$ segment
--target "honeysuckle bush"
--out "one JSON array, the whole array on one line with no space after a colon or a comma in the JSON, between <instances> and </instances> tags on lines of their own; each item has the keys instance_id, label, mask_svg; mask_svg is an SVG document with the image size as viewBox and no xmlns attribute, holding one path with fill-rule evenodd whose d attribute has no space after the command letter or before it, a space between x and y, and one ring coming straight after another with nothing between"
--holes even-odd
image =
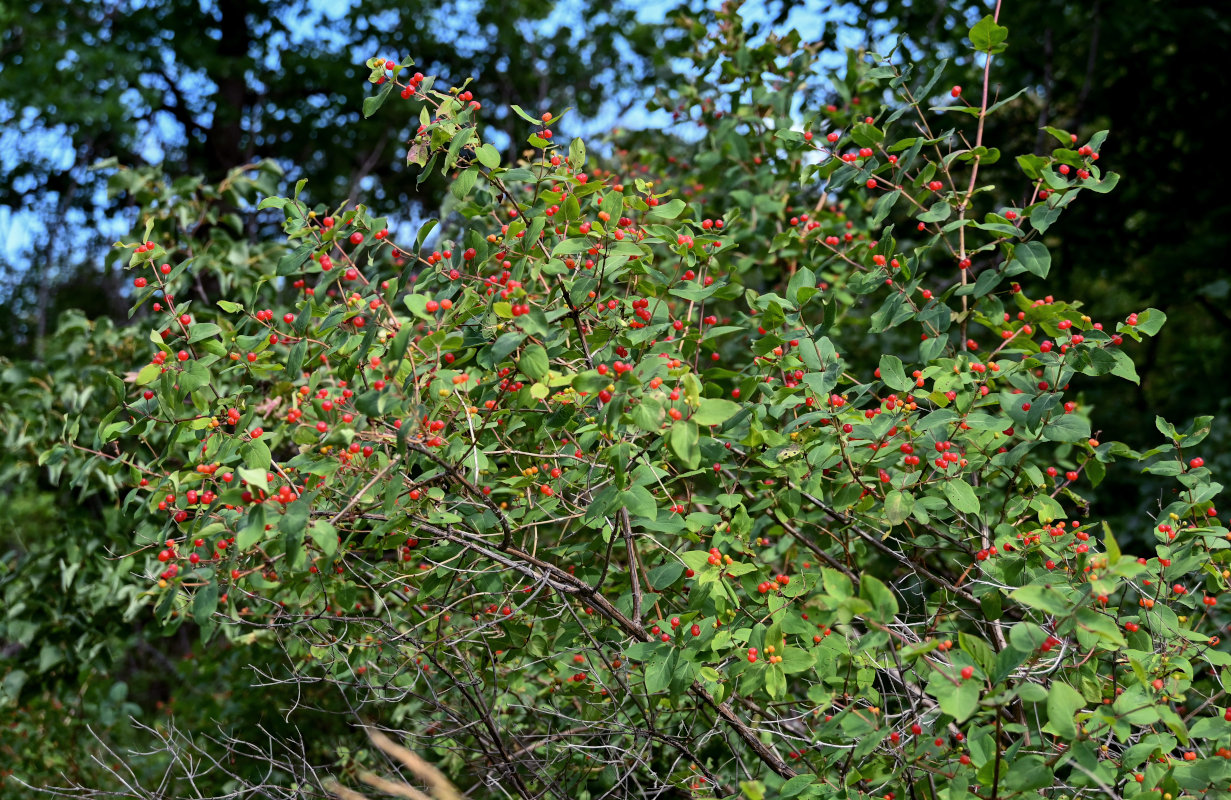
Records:
<instances>
[{"instance_id":1,"label":"honeysuckle bush","mask_svg":"<svg viewBox=\"0 0 1231 800\"><path fill-rule=\"evenodd\" d=\"M1231 785L1230 657L1220 645L1229 540L1213 504L1219 489L1200 455L1208 417L1180 431L1162 420L1151 450L1103 440L1071 382L1137 379L1129 352L1166 321L1156 309L1101 322L1048 292L1047 230L1079 195L1112 191L1118 178L1099 163L1108 134L1055 131L1050 154L1003 155L982 136L984 118L1030 95L999 96L993 68L1009 34L991 15L970 28L971 89L938 84L945 64L916 70L898 54L854 54L836 82L817 67L819 49L793 35L755 44L731 5L705 18L682 19L692 69L656 99L703 135L617 134L597 148L552 137L563 112L517 108L527 135L523 157L508 163L482 133L483 99L415 72L413 62L373 58L365 115L412 122L407 164L452 178L452 198L440 217L415 230L398 210L308 202L309 186L258 204L281 215L287 243L250 248L220 214L204 226L199 194L153 191L140 237L124 243L146 350L106 383L112 408L48 454L122 483L143 592L165 626L195 625L208 648L258 642L286 654L290 668L272 680L338 690L359 722L390 728L474 797L825 797L1220 796ZM1128 535L1151 546L1124 553L1098 515L1096 485L1117 462L1176 480L1172 500ZM362 788L372 753L347 747L331 771L340 783ZM254 183L224 201L241 210L256 202ZM212 269L226 292L211 299L198 278ZM314 770L296 785L322 786Z\"/></svg>"}]
</instances>

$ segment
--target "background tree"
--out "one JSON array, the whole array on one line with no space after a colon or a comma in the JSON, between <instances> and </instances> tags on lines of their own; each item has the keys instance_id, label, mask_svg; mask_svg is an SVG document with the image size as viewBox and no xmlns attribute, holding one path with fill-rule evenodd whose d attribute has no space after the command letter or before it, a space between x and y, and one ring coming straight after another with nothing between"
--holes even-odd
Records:
<instances>
[{"instance_id":1,"label":"background tree","mask_svg":"<svg viewBox=\"0 0 1231 800\"><path fill-rule=\"evenodd\" d=\"M106 247L133 223L133 200L107 196L104 176L88 168L107 157L129 167L158 162L172 174L218 181L232 168L274 155L293 170L289 179L308 178L321 196L347 198L420 214L438 205L445 184L437 178L424 184L408 179L404 157L412 123L408 119L394 128L357 124L363 92L361 58L378 47L394 57L417 52L424 68L458 83L475 76L468 90L491 106L491 123L497 131L513 122L508 106L576 108L588 115L637 85L653 59L653 27L639 23L629 5L614 2L598 8L517 0L470 2L273 2L269 0L169 0L158 3L46 0L0 6L0 110L6 154L0 165L0 207L16 214L9 246L17 250L0 293L9 310L2 325L0 353L22 353L49 332L60 308L78 306L90 294L90 311L121 316L125 310L117 272L101 269ZM255 235L259 217L245 213L232 236L242 240Z\"/></svg>"}]
</instances>

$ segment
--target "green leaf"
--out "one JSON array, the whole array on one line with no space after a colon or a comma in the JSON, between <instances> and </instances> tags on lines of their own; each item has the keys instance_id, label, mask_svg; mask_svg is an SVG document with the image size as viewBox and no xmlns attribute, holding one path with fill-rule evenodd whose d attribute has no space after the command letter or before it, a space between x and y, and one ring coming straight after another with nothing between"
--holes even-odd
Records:
<instances>
[{"instance_id":1,"label":"green leaf","mask_svg":"<svg viewBox=\"0 0 1231 800\"><path fill-rule=\"evenodd\" d=\"M1031 682L1023 682L1018 684L1015 690L1015 694L1025 702L1032 703L1039 703L1045 701L1047 696L1047 690L1039 684Z\"/></svg>"},{"instance_id":2,"label":"green leaf","mask_svg":"<svg viewBox=\"0 0 1231 800\"><path fill-rule=\"evenodd\" d=\"M784 783L778 792L778 797L789 799L797 796L806 788L812 785L819 779L817 775L806 773L795 776Z\"/></svg>"},{"instance_id":3,"label":"green leaf","mask_svg":"<svg viewBox=\"0 0 1231 800\"><path fill-rule=\"evenodd\" d=\"M1097 181L1086 180L1081 182L1081 188L1096 192L1102 194L1109 193L1117 186L1120 179L1120 174L1113 172L1108 172L1101 180Z\"/></svg>"},{"instance_id":4,"label":"green leaf","mask_svg":"<svg viewBox=\"0 0 1231 800\"><path fill-rule=\"evenodd\" d=\"M1010 676L1018 666L1028 658L1029 654L1020 652L1015 648L1010 646L1005 648L995 655L993 666L989 673L989 678L993 684L1000 684ZM1000 598L999 593L991 593L983 596L982 600L991 597Z\"/></svg>"},{"instance_id":5,"label":"green leaf","mask_svg":"<svg viewBox=\"0 0 1231 800\"><path fill-rule=\"evenodd\" d=\"M1058 219L1062 212L1061 208L1050 207L1042 204L1035 207L1030 213L1029 218L1031 226L1040 233L1046 232Z\"/></svg>"},{"instance_id":6,"label":"green leaf","mask_svg":"<svg viewBox=\"0 0 1231 800\"><path fill-rule=\"evenodd\" d=\"M424 243L433 230L438 226L440 220L434 219L430 219L420 227L416 237L415 250L422 249Z\"/></svg>"},{"instance_id":7,"label":"green leaf","mask_svg":"<svg viewBox=\"0 0 1231 800\"><path fill-rule=\"evenodd\" d=\"M783 659L780 663L780 667L785 674L793 674L803 672L812 668L815 663L815 657L809 652L801 648L788 646L783 648L779 654Z\"/></svg>"},{"instance_id":8,"label":"green leaf","mask_svg":"<svg viewBox=\"0 0 1231 800\"><path fill-rule=\"evenodd\" d=\"M200 341L204 339L213 337L221 333L221 329L218 325L211 323L195 323L191 326L188 339L188 343L192 344Z\"/></svg>"},{"instance_id":9,"label":"green leaf","mask_svg":"<svg viewBox=\"0 0 1231 800\"><path fill-rule=\"evenodd\" d=\"M997 110L1011 102L1027 91L1029 87L1021 89L1009 96L1001 99L986 109L985 116L992 114ZM982 163L994 163L985 158ZM995 147L990 150L995 153Z\"/></svg>"},{"instance_id":10,"label":"green leaf","mask_svg":"<svg viewBox=\"0 0 1231 800\"><path fill-rule=\"evenodd\" d=\"M396 84L391 80L387 80L377 93L364 99L362 106L363 114L365 118L371 117L385 102Z\"/></svg>"},{"instance_id":11,"label":"green leaf","mask_svg":"<svg viewBox=\"0 0 1231 800\"><path fill-rule=\"evenodd\" d=\"M786 692L787 684L784 672L779 664L771 664L766 666L765 677L765 684L766 690L770 697L775 699L783 697Z\"/></svg>"},{"instance_id":12,"label":"green leaf","mask_svg":"<svg viewBox=\"0 0 1231 800\"><path fill-rule=\"evenodd\" d=\"M963 680L959 686L954 686L946 680L942 679L946 685L946 690L937 691L937 699L941 709L945 713L951 715L959 725L967 719L977 710L980 691L979 681L973 680Z\"/></svg>"},{"instance_id":13,"label":"green leaf","mask_svg":"<svg viewBox=\"0 0 1231 800\"><path fill-rule=\"evenodd\" d=\"M317 245L313 240L301 245L293 251L287 253L280 258L276 267L276 275L281 276L291 275L299 271L310 259Z\"/></svg>"},{"instance_id":14,"label":"green leaf","mask_svg":"<svg viewBox=\"0 0 1231 800\"><path fill-rule=\"evenodd\" d=\"M705 426L718 425L728 420L741 410L741 405L733 401L719 398L704 398L700 403L696 411L691 418L694 423Z\"/></svg>"},{"instance_id":15,"label":"green leaf","mask_svg":"<svg viewBox=\"0 0 1231 800\"><path fill-rule=\"evenodd\" d=\"M897 598L889 587L876 577L865 573L860 579L860 596L871 604L874 612L873 619L884 624L889 623L898 612Z\"/></svg>"},{"instance_id":16,"label":"green leaf","mask_svg":"<svg viewBox=\"0 0 1231 800\"><path fill-rule=\"evenodd\" d=\"M162 371L163 367L158 364L151 363L146 365L139 371L134 383L138 386L146 385L158 378Z\"/></svg>"},{"instance_id":17,"label":"green leaf","mask_svg":"<svg viewBox=\"0 0 1231 800\"><path fill-rule=\"evenodd\" d=\"M1064 146L1067 147L1074 141L1074 137L1068 132L1052 126L1044 126L1044 130Z\"/></svg>"},{"instance_id":18,"label":"green leaf","mask_svg":"<svg viewBox=\"0 0 1231 800\"><path fill-rule=\"evenodd\" d=\"M246 467L238 467L236 470L240 479L248 485L262 490L268 493L269 489L267 479L267 471L264 469L253 469Z\"/></svg>"},{"instance_id":19,"label":"green leaf","mask_svg":"<svg viewBox=\"0 0 1231 800\"><path fill-rule=\"evenodd\" d=\"M1064 508L1056 499L1045 493L1040 493L1032 497L1028 506L1036 511L1040 523L1048 524L1065 516Z\"/></svg>"},{"instance_id":20,"label":"green leaf","mask_svg":"<svg viewBox=\"0 0 1231 800\"><path fill-rule=\"evenodd\" d=\"M977 514L980 510L980 503L973 487L961 478L951 478L943 486L943 491L950 504L958 511L968 514Z\"/></svg>"},{"instance_id":21,"label":"green leaf","mask_svg":"<svg viewBox=\"0 0 1231 800\"><path fill-rule=\"evenodd\" d=\"M283 544L288 566L294 567L299 564L303 554L302 548L310 510L310 499L308 495L304 495L287 506L278 527L283 537Z\"/></svg>"},{"instance_id":22,"label":"green leaf","mask_svg":"<svg viewBox=\"0 0 1231 800\"><path fill-rule=\"evenodd\" d=\"M1109 349L1101 352L1110 352L1114 360L1114 365L1110 373L1132 382L1135 384L1140 384L1140 378L1136 370L1133 360L1124 351L1117 349Z\"/></svg>"},{"instance_id":23,"label":"green leaf","mask_svg":"<svg viewBox=\"0 0 1231 800\"><path fill-rule=\"evenodd\" d=\"M1046 639L1048 634L1038 625L1032 622L1019 622L1010 629L1009 636L1009 642L1012 648L1023 653L1032 653L1042 645Z\"/></svg>"},{"instance_id":24,"label":"green leaf","mask_svg":"<svg viewBox=\"0 0 1231 800\"><path fill-rule=\"evenodd\" d=\"M862 147L872 147L884 140L884 133L879 129L873 125L861 121L854 124L850 129L850 135L853 141Z\"/></svg>"},{"instance_id":25,"label":"green leaf","mask_svg":"<svg viewBox=\"0 0 1231 800\"><path fill-rule=\"evenodd\" d=\"M532 380L537 381L547 376L550 364L546 350L541 345L533 344L525 348L518 363L520 371Z\"/></svg>"},{"instance_id":26,"label":"green leaf","mask_svg":"<svg viewBox=\"0 0 1231 800\"><path fill-rule=\"evenodd\" d=\"M192 392L209 384L212 378L209 368L200 362L196 360L185 362L184 369L179 378L178 383L181 390Z\"/></svg>"},{"instance_id":27,"label":"green leaf","mask_svg":"<svg viewBox=\"0 0 1231 800\"><path fill-rule=\"evenodd\" d=\"M696 424L692 419L678 420L673 423L670 433L670 444L672 449L686 467L690 469L696 469L700 463L699 434Z\"/></svg>"},{"instance_id":28,"label":"green leaf","mask_svg":"<svg viewBox=\"0 0 1231 800\"><path fill-rule=\"evenodd\" d=\"M1179 434L1174 425L1166 420L1160 415L1156 415L1155 424L1158 431L1172 441L1178 442L1180 438Z\"/></svg>"},{"instance_id":29,"label":"green leaf","mask_svg":"<svg viewBox=\"0 0 1231 800\"><path fill-rule=\"evenodd\" d=\"M721 568L716 567L712 569L708 562L711 555L708 551L694 550L696 551L687 551L679 554L685 565L699 575L707 570L714 572Z\"/></svg>"},{"instance_id":30,"label":"green leaf","mask_svg":"<svg viewBox=\"0 0 1231 800\"><path fill-rule=\"evenodd\" d=\"M241 446L240 451L246 467L256 470L260 470L263 474L269 470L271 463L271 454L269 448L265 442L258 439L248 441Z\"/></svg>"},{"instance_id":31,"label":"green leaf","mask_svg":"<svg viewBox=\"0 0 1231 800\"><path fill-rule=\"evenodd\" d=\"M1056 734L1067 740L1076 738L1078 731L1074 718L1075 713L1084 705L1084 700L1079 692L1068 684L1055 679L1051 684L1047 699L1047 709L1050 726Z\"/></svg>"},{"instance_id":32,"label":"green leaf","mask_svg":"<svg viewBox=\"0 0 1231 800\"><path fill-rule=\"evenodd\" d=\"M657 517L657 502L651 493L643 486L636 485L621 493L620 498L621 503L628 511L630 515L654 521Z\"/></svg>"},{"instance_id":33,"label":"green leaf","mask_svg":"<svg viewBox=\"0 0 1231 800\"><path fill-rule=\"evenodd\" d=\"M878 199L874 207L873 215L869 224L874 228L880 225L883 220L887 217L901 195L901 190L897 189L892 192L884 194Z\"/></svg>"},{"instance_id":34,"label":"green leaf","mask_svg":"<svg viewBox=\"0 0 1231 800\"><path fill-rule=\"evenodd\" d=\"M584 166L586 159L586 149L583 141L580 137L576 137L570 141L568 159L573 169L579 169Z\"/></svg>"},{"instance_id":35,"label":"green leaf","mask_svg":"<svg viewBox=\"0 0 1231 800\"><path fill-rule=\"evenodd\" d=\"M926 223L942 222L948 219L952 211L950 204L947 201L941 200L935 203L926 211L919 214L916 218L919 221Z\"/></svg>"},{"instance_id":36,"label":"green leaf","mask_svg":"<svg viewBox=\"0 0 1231 800\"><path fill-rule=\"evenodd\" d=\"M500 155L498 150L490 143L485 143L476 150L476 159L485 167L489 169L494 169L500 166Z\"/></svg>"},{"instance_id":37,"label":"green leaf","mask_svg":"<svg viewBox=\"0 0 1231 800\"><path fill-rule=\"evenodd\" d=\"M664 690L670 685L674 670L676 655L675 650L667 650L667 652L656 654L645 666L645 682L647 693L655 694Z\"/></svg>"},{"instance_id":38,"label":"green leaf","mask_svg":"<svg viewBox=\"0 0 1231 800\"><path fill-rule=\"evenodd\" d=\"M656 403L648 402L641 402L632 409L632 420L637 427L646 432L654 432L659 430L662 420L662 410Z\"/></svg>"},{"instance_id":39,"label":"green leaf","mask_svg":"<svg viewBox=\"0 0 1231 800\"><path fill-rule=\"evenodd\" d=\"M1109 524L1105 519L1102 523L1104 535L1104 548L1107 554L1109 565L1115 565L1121 558L1121 551Z\"/></svg>"},{"instance_id":40,"label":"green leaf","mask_svg":"<svg viewBox=\"0 0 1231 800\"><path fill-rule=\"evenodd\" d=\"M512 353L518 348L526 336L522 333L516 332L504 333L492 344L481 352L478 359L481 366L490 369L494 368L504 361L506 357Z\"/></svg>"},{"instance_id":41,"label":"green leaf","mask_svg":"<svg viewBox=\"0 0 1231 800\"><path fill-rule=\"evenodd\" d=\"M1008 35L1008 29L997 24L992 15L987 15L969 30L969 40L976 51L992 54L1001 52L1007 47L1006 42Z\"/></svg>"},{"instance_id":42,"label":"green leaf","mask_svg":"<svg viewBox=\"0 0 1231 800\"><path fill-rule=\"evenodd\" d=\"M1138 332L1144 335L1152 336L1157 334L1167 319L1166 314L1156 308L1150 308L1138 314L1138 322L1135 327Z\"/></svg>"},{"instance_id":43,"label":"green leaf","mask_svg":"<svg viewBox=\"0 0 1231 800\"><path fill-rule=\"evenodd\" d=\"M552 249L552 256L556 257L584 252L591 247L591 242L585 238L570 238L560 242Z\"/></svg>"},{"instance_id":44,"label":"green leaf","mask_svg":"<svg viewBox=\"0 0 1231 800\"><path fill-rule=\"evenodd\" d=\"M1160 718L1176 736L1184 746L1188 746L1188 735L1187 728L1182 718L1168 705L1159 704L1156 708Z\"/></svg>"},{"instance_id":45,"label":"green leaf","mask_svg":"<svg viewBox=\"0 0 1231 800\"><path fill-rule=\"evenodd\" d=\"M973 116L978 116L980 112L979 107L969 106L934 106L928 110L941 113L953 111L954 112L964 113Z\"/></svg>"},{"instance_id":46,"label":"green leaf","mask_svg":"<svg viewBox=\"0 0 1231 800\"><path fill-rule=\"evenodd\" d=\"M788 284L787 293L788 298L794 300L801 305L818 292L815 274L811 269L805 266L801 266L792 274ZM703 291L707 293L695 299L703 299L717 289L717 285ZM688 296L683 299L693 299Z\"/></svg>"},{"instance_id":47,"label":"green leaf","mask_svg":"<svg viewBox=\"0 0 1231 800\"><path fill-rule=\"evenodd\" d=\"M515 104L511 104L510 106L514 112L518 114L522 119L537 126L542 124L542 120L529 114L519 106Z\"/></svg>"},{"instance_id":48,"label":"green leaf","mask_svg":"<svg viewBox=\"0 0 1231 800\"><path fill-rule=\"evenodd\" d=\"M1042 278L1046 278L1051 267L1051 253L1042 242L1034 241L1020 244L1014 248L1014 258L1020 262L1027 271Z\"/></svg>"},{"instance_id":49,"label":"green leaf","mask_svg":"<svg viewBox=\"0 0 1231 800\"><path fill-rule=\"evenodd\" d=\"M852 597L853 589L850 579L844 574L836 570L826 567L822 568L823 585L827 594L840 599Z\"/></svg>"},{"instance_id":50,"label":"green leaf","mask_svg":"<svg viewBox=\"0 0 1231 800\"><path fill-rule=\"evenodd\" d=\"M1048 165L1049 161L1046 157L1030 154L1016 156L1016 160L1019 166L1025 174L1033 180L1038 180L1041 176L1043 170ZM1046 208L1046 206L1041 205L1036 207L1036 210Z\"/></svg>"},{"instance_id":51,"label":"green leaf","mask_svg":"<svg viewBox=\"0 0 1231 800\"><path fill-rule=\"evenodd\" d=\"M1089 421L1075 414L1062 414L1053 418L1043 427L1041 435L1044 440L1056 442L1082 442L1088 440L1091 432Z\"/></svg>"},{"instance_id":52,"label":"green leaf","mask_svg":"<svg viewBox=\"0 0 1231 800\"><path fill-rule=\"evenodd\" d=\"M297 380L300 376L306 353L307 344L305 340L300 340L293 345L288 356L285 370L288 377L292 380Z\"/></svg>"},{"instance_id":53,"label":"green leaf","mask_svg":"<svg viewBox=\"0 0 1231 800\"><path fill-rule=\"evenodd\" d=\"M915 92L916 96L921 98L928 97L934 86L938 83L949 63L949 58L944 58L936 62L929 77L925 83Z\"/></svg>"},{"instance_id":54,"label":"green leaf","mask_svg":"<svg viewBox=\"0 0 1231 800\"><path fill-rule=\"evenodd\" d=\"M1006 787L1016 792L1027 792L1052 786L1055 782L1055 775L1043 757L1035 755L1029 755L1015 760L1010 764L1002 768Z\"/></svg>"},{"instance_id":55,"label":"green leaf","mask_svg":"<svg viewBox=\"0 0 1231 800\"><path fill-rule=\"evenodd\" d=\"M474 135L475 129L471 127L465 127L460 130L454 136L448 149L444 164L444 170L452 169L457 163L462 150Z\"/></svg>"},{"instance_id":56,"label":"green leaf","mask_svg":"<svg viewBox=\"0 0 1231 800\"><path fill-rule=\"evenodd\" d=\"M218 583L212 581L204 586L198 588L193 598L192 615L199 623L208 620L217 607L220 594Z\"/></svg>"},{"instance_id":57,"label":"green leaf","mask_svg":"<svg viewBox=\"0 0 1231 800\"><path fill-rule=\"evenodd\" d=\"M1113 618L1090 608L1083 608L1078 610L1076 617L1077 628L1076 632L1080 641L1086 646L1092 646L1101 642L1114 648L1124 647L1127 643L1119 627Z\"/></svg>"},{"instance_id":58,"label":"green leaf","mask_svg":"<svg viewBox=\"0 0 1231 800\"><path fill-rule=\"evenodd\" d=\"M898 490L893 490L886 497L884 505L886 519L890 525L899 525L909 517L914 506L914 496L909 493Z\"/></svg>"},{"instance_id":59,"label":"green leaf","mask_svg":"<svg viewBox=\"0 0 1231 800\"><path fill-rule=\"evenodd\" d=\"M336 528L328 522L323 520L316 520L310 528L310 535L313 541L326 557L331 557L337 552L338 544L338 534Z\"/></svg>"},{"instance_id":60,"label":"green leaf","mask_svg":"<svg viewBox=\"0 0 1231 800\"><path fill-rule=\"evenodd\" d=\"M663 590L677 581L684 572L685 566L681 563L674 560L649 570L648 579L651 587L657 590Z\"/></svg>"},{"instance_id":61,"label":"green leaf","mask_svg":"<svg viewBox=\"0 0 1231 800\"><path fill-rule=\"evenodd\" d=\"M459 200L465 199L469 194L477 180L480 171L475 167L469 167L460 174L450 187L451 193Z\"/></svg>"},{"instance_id":62,"label":"green leaf","mask_svg":"<svg viewBox=\"0 0 1231 800\"><path fill-rule=\"evenodd\" d=\"M891 354L885 354L880 357L879 366L880 377L887 387L897 392L910 391L915 385L914 380L907 377L901 359Z\"/></svg>"},{"instance_id":63,"label":"green leaf","mask_svg":"<svg viewBox=\"0 0 1231 800\"><path fill-rule=\"evenodd\" d=\"M1068 613L1070 609L1070 605L1060 593L1055 590L1036 584L1030 584L1014 591L1009 595L1012 599L1053 616L1062 616Z\"/></svg>"},{"instance_id":64,"label":"green leaf","mask_svg":"<svg viewBox=\"0 0 1231 800\"><path fill-rule=\"evenodd\" d=\"M240 552L244 552L263 539L266 532L266 520L265 509L263 505L256 505L248 513L244 527L239 530L236 537L235 547Z\"/></svg>"},{"instance_id":65,"label":"green leaf","mask_svg":"<svg viewBox=\"0 0 1231 800\"><path fill-rule=\"evenodd\" d=\"M648 215L654 219L667 220L675 219L684 211L686 204L684 200L676 198L663 205L656 206L649 210Z\"/></svg>"}]
</instances>

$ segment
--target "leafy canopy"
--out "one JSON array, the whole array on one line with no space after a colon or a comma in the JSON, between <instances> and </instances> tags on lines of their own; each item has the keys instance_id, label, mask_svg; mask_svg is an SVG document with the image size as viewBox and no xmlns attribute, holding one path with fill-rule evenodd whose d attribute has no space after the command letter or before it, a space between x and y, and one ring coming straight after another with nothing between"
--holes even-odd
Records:
<instances>
[{"instance_id":1,"label":"leafy canopy","mask_svg":"<svg viewBox=\"0 0 1231 800\"><path fill-rule=\"evenodd\" d=\"M692 37L692 82L662 91L661 100L705 129L695 146L631 136L597 148L555 139L558 111L515 107L530 155L509 159L481 126L484 97L376 56L368 62L372 92L362 111L419 119L405 162L449 180L456 213L398 242L390 217L364 205L310 205L304 183L259 205L280 212L286 237L234 262L227 297L209 306L192 295L193 276L222 262L176 228L178 209L202 210L199 196L149 209L141 235L124 241L135 304L159 320L124 373L105 379L109 410L39 456L84 481L121 481L150 604L167 631L193 624L205 649L259 643L289 657L276 684L335 686L358 722L389 727L473 796L576 797L645 796L672 788L696 797L969 796L1217 793L1231 781L1219 604L1231 542L1212 505L1220 489L1196 449L1209 433L1208 418L1179 430L1159 418L1160 445L1144 452L1104 439L1070 384L1077 376L1136 381L1128 349L1159 332L1166 316L1152 308L1106 324L1045 293L1052 260L1043 236L1076 198L1113 191L1119 178L1099 163L1106 132L1083 140L1056 128L1046 155L1001 153L983 123L1016 101L941 85L942 63L921 76L897 54L856 54L836 86L816 75L816 49L791 36L754 48L737 12L679 21ZM1174 499L1151 521L1148 552L1129 555L1091 509L1092 491L1117 460L1176 481ZM991 70L1015 40L989 15L969 29L969 43ZM372 786L370 751L345 749L335 779ZM990 199L989 180L1015 184L1027 201L1009 208ZM258 192L265 166L233 175L238 191Z\"/></svg>"}]
</instances>

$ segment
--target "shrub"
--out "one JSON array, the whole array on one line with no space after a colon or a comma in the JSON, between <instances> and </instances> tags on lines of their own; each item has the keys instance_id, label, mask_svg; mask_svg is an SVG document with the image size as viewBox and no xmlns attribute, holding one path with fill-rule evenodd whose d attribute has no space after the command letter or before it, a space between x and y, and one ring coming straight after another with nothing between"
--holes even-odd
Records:
<instances>
[{"instance_id":1,"label":"shrub","mask_svg":"<svg viewBox=\"0 0 1231 800\"><path fill-rule=\"evenodd\" d=\"M393 61L373 58L367 117L400 94L419 119L407 163L452 177L452 207L416 232L363 206L312 206L297 191L258 203L281 213L289 245L276 260L241 257L245 244L201 257L239 270L215 308L193 297L197 261L174 202L155 208L130 252L135 307L151 309L150 360L113 385L118 404L96 426L95 456L134 485L126 496L160 618L171 628L191 618L206 640L262 638L294 664L281 681L334 685L363 723L389 727L474 796L639 796L850 797L1206 794L1231 781L1219 596L1227 582L1228 535L1211 505L1219 489L1198 453L1208 419L1180 432L1160 419L1164 443L1144 452L1100 438L1071 384L1107 375L1137 379L1125 346L1157 333L1165 317L1153 309L1103 324L1047 294L1047 229L1082 191L1110 192L1118 177L1100 166L1106 131L1083 138L1057 129L1052 153L1009 158L983 139L983 119L1024 96L993 97L992 68L1008 34L990 15L970 28L977 87L937 86L943 64L922 80L896 54L855 56L834 86L819 83L815 48L792 36L754 45L737 14L721 10L709 21L682 20L693 43L691 80L659 94L659 103L704 131L696 144L655 134L618 134L596 159L579 139L557 144L558 112L514 108L529 130L526 155L511 161L483 137L479 100ZM1085 495L1117 461L1176 478L1177 492L1152 521L1143 555L1123 553ZM361 786L370 752L346 749L335 774Z\"/></svg>"}]
</instances>

